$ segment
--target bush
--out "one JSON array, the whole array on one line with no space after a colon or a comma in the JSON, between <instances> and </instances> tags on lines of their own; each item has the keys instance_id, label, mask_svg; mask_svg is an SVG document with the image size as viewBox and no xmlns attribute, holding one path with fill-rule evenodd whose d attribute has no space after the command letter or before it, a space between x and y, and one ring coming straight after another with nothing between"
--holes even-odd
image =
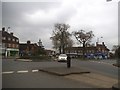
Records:
<instances>
[{"instance_id":1,"label":"bush","mask_svg":"<svg viewBox=\"0 0 120 90\"><path fill-rule=\"evenodd\" d=\"M34 61L43 61L43 60L45 61L48 60L46 61L51 60L51 57L47 56L43 55L45 56L42 55L40 56L23 56L19 58L24 59L30 59Z\"/></svg>"}]
</instances>

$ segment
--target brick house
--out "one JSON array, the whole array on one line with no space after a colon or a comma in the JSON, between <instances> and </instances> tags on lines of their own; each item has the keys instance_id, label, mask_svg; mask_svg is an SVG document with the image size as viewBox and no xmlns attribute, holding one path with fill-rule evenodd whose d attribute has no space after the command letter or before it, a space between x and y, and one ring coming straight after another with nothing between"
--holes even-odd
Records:
<instances>
[{"instance_id":1,"label":"brick house","mask_svg":"<svg viewBox=\"0 0 120 90\"><path fill-rule=\"evenodd\" d=\"M2 37L0 41L2 41L2 44L0 44L2 48L1 47L2 51L2 56L8 57L13 56L18 56L19 54L19 38L15 36L14 36L12 32L10 33L9 34L6 30L5 32L5 28L3 27L1 32L0 30L0 34L2 35Z\"/></svg>"},{"instance_id":2,"label":"brick house","mask_svg":"<svg viewBox=\"0 0 120 90\"><path fill-rule=\"evenodd\" d=\"M85 53L86 57L90 57L91 55L94 56L103 56L104 58L108 58L109 56L109 50L104 43L103 41L102 44L98 44L96 41L96 46L89 46L85 47ZM69 47L65 49L65 53L67 54L71 54L71 56L76 57L82 57L83 55L83 47Z\"/></svg>"},{"instance_id":3,"label":"brick house","mask_svg":"<svg viewBox=\"0 0 120 90\"><path fill-rule=\"evenodd\" d=\"M29 41L26 42L28 43L20 43L19 46L19 52L20 56L25 56L28 55L26 56L36 55L38 51L39 47L36 43L32 43Z\"/></svg>"},{"instance_id":4,"label":"brick house","mask_svg":"<svg viewBox=\"0 0 120 90\"><path fill-rule=\"evenodd\" d=\"M49 50L47 49L45 50L46 54L46 55L51 56L53 56L57 53L53 50Z\"/></svg>"}]
</instances>

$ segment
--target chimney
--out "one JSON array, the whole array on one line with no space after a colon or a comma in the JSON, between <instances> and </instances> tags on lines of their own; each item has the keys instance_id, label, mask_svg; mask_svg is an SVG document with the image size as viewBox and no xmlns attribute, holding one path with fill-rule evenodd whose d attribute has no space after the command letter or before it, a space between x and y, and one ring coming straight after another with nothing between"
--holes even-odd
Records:
<instances>
[{"instance_id":1,"label":"chimney","mask_svg":"<svg viewBox=\"0 0 120 90\"><path fill-rule=\"evenodd\" d=\"M3 26L2 31L5 31L5 27L4 28Z\"/></svg>"},{"instance_id":2,"label":"chimney","mask_svg":"<svg viewBox=\"0 0 120 90\"><path fill-rule=\"evenodd\" d=\"M13 32L9 33L13 36Z\"/></svg>"},{"instance_id":3,"label":"chimney","mask_svg":"<svg viewBox=\"0 0 120 90\"><path fill-rule=\"evenodd\" d=\"M27 44L30 44L31 43L29 39L27 42Z\"/></svg>"},{"instance_id":4,"label":"chimney","mask_svg":"<svg viewBox=\"0 0 120 90\"><path fill-rule=\"evenodd\" d=\"M98 42L96 42L96 47L98 44Z\"/></svg>"},{"instance_id":5,"label":"chimney","mask_svg":"<svg viewBox=\"0 0 120 90\"><path fill-rule=\"evenodd\" d=\"M105 45L103 41L102 44L103 45Z\"/></svg>"}]
</instances>

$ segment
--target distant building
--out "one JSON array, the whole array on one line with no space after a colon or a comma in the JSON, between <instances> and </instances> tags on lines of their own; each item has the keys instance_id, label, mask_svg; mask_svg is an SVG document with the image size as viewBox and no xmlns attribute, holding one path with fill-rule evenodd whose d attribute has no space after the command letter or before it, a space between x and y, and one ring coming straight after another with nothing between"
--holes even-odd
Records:
<instances>
[{"instance_id":1,"label":"distant building","mask_svg":"<svg viewBox=\"0 0 120 90\"><path fill-rule=\"evenodd\" d=\"M26 56L35 55L38 51L38 45L36 43L32 43L29 41L26 42L28 43L20 43L19 46L19 52L20 56L25 56L28 55Z\"/></svg>"},{"instance_id":2,"label":"distant building","mask_svg":"<svg viewBox=\"0 0 120 90\"><path fill-rule=\"evenodd\" d=\"M85 56L88 58L96 58L94 57L98 58L102 57L103 58L108 58L109 56L109 50L105 45L103 41L102 44L98 44L96 41L96 46L89 46L85 47ZM69 47L65 49L65 53L67 54L71 54L72 57L82 57L83 55L83 47Z\"/></svg>"},{"instance_id":3,"label":"distant building","mask_svg":"<svg viewBox=\"0 0 120 90\"><path fill-rule=\"evenodd\" d=\"M20 43L19 46L19 52L20 56L30 56L43 54L44 51L44 47L40 45L37 45L37 43L32 43L29 41L26 42L28 43Z\"/></svg>"},{"instance_id":4,"label":"distant building","mask_svg":"<svg viewBox=\"0 0 120 90\"><path fill-rule=\"evenodd\" d=\"M12 32L11 33L8 33L3 26L2 31L0 31L0 33L2 35L2 37L0 41L2 41L2 43L0 44L1 47L3 47L1 48L2 50L1 51L2 51L2 56L9 57L9 56L18 56L19 55L19 39L16 36L14 36ZM1 46L2 45L2 46Z\"/></svg>"},{"instance_id":5,"label":"distant building","mask_svg":"<svg viewBox=\"0 0 120 90\"><path fill-rule=\"evenodd\" d=\"M51 56L55 55L56 54L54 50L50 50L46 49L46 51L45 49L46 55Z\"/></svg>"}]
</instances>

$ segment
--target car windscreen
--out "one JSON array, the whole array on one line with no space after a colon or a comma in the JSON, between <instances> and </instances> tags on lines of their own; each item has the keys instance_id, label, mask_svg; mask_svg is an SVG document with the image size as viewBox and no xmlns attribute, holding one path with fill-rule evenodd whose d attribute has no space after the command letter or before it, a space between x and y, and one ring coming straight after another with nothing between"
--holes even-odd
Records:
<instances>
[{"instance_id":1,"label":"car windscreen","mask_svg":"<svg viewBox=\"0 0 120 90\"><path fill-rule=\"evenodd\" d=\"M61 54L60 57L67 57L67 55L63 54Z\"/></svg>"}]
</instances>

